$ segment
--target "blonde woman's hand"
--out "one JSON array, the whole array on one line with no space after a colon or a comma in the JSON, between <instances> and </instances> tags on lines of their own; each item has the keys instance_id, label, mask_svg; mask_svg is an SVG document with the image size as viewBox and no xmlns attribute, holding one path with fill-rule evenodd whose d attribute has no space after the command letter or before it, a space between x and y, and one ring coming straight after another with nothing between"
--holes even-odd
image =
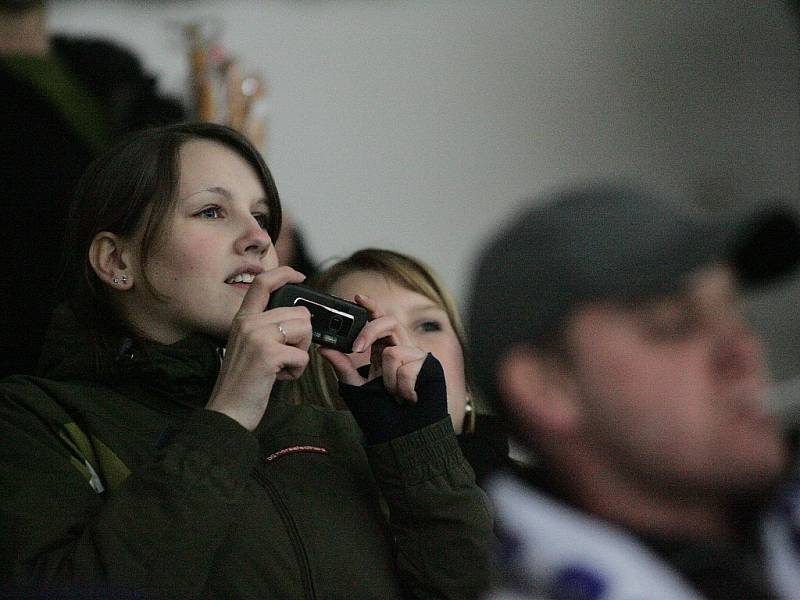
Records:
<instances>
[{"instance_id":1,"label":"blonde woman's hand","mask_svg":"<svg viewBox=\"0 0 800 600\"><path fill-rule=\"evenodd\" d=\"M383 377L384 387L398 401L412 403L417 402L416 381L426 357L427 353L414 346L410 335L404 326L394 317L387 316L377 303L369 297L357 294L354 301L367 309L370 319L354 342L354 353L348 355L329 348L320 348L320 354L332 365L340 382L350 385L359 386L378 377ZM363 354L369 350L370 355L369 362L369 372L366 377L359 374L358 365L364 363Z\"/></svg>"},{"instance_id":2,"label":"blonde woman's hand","mask_svg":"<svg viewBox=\"0 0 800 600\"><path fill-rule=\"evenodd\" d=\"M265 310L271 293L286 283L301 283L305 277L290 267L279 267L257 275L250 286L232 323L225 354L216 383L206 408L226 414L251 431L258 425L266 409L275 380L297 379L309 363L308 349L312 338L310 312L304 307L283 307Z\"/></svg>"}]
</instances>

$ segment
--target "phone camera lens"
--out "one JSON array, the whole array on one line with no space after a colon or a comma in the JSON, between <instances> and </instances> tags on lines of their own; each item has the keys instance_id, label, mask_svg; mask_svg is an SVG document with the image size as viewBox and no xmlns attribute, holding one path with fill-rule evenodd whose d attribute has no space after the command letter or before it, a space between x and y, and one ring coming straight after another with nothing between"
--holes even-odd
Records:
<instances>
[{"instance_id":1,"label":"phone camera lens","mask_svg":"<svg viewBox=\"0 0 800 600\"><path fill-rule=\"evenodd\" d=\"M339 332L342 329L343 321L341 317L337 315L333 315L331 319L329 327L329 331L333 333Z\"/></svg>"}]
</instances>

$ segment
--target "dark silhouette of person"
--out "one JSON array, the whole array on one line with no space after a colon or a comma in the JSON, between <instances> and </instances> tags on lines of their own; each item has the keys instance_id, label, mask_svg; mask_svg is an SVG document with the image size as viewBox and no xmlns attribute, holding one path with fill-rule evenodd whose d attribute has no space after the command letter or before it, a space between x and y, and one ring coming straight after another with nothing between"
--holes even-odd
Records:
<instances>
[{"instance_id":1,"label":"dark silhouette of person","mask_svg":"<svg viewBox=\"0 0 800 600\"><path fill-rule=\"evenodd\" d=\"M67 208L76 181L97 153L123 134L143 127L183 120L186 115L181 103L158 93L155 78L145 72L136 56L113 42L99 39L53 35L48 31L45 2L12 2L1 0L0 5L0 182L5 212L0 231L4 249L0 263L2 287L0 322L0 375L35 372L42 339L58 296L57 286L61 270L61 247Z\"/></svg>"}]
</instances>

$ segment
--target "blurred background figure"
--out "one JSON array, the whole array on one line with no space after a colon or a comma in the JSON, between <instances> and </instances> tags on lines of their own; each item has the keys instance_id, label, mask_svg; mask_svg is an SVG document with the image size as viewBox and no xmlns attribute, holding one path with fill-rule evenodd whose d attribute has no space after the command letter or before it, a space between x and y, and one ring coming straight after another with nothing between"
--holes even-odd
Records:
<instances>
[{"instance_id":1,"label":"blurred background figure","mask_svg":"<svg viewBox=\"0 0 800 600\"><path fill-rule=\"evenodd\" d=\"M93 158L120 135L145 126L182 120L186 114L181 102L158 93L155 79L144 71L136 55L114 43L96 38L51 35L48 29L47 10L45 1L1 1L0 8L0 171L4 213L0 233L4 246L0 269L2 292L0 299L0 375L35 371L42 339L57 295L56 285L60 276L62 239L67 209L75 182Z\"/></svg>"},{"instance_id":2,"label":"blurred background figure","mask_svg":"<svg viewBox=\"0 0 800 600\"><path fill-rule=\"evenodd\" d=\"M506 580L493 598L522 598L544 593L557 598L632 598L664 599L796 598L800 573L797 520L800 486L790 478L794 446L767 403L768 380L762 343L749 327L742 309L741 291L761 288L793 269L800 255L800 229L795 215L781 206L763 207L754 213L705 215L634 187L604 184L562 190L534 202L492 238L481 253L472 285L468 329L478 383L507 421L509 427L540 459L523 479L501 478L491 484L502 539L499 559Z\"/></svg>"},{"instance_id":3,"label":"blurred background figure","mask_svg":"<svg viewBox=\"0 0 800 600\"><path fill-rule=\"evenodd\" d=\"M471 374L465 367L465 345L460 316L453 298L430 267L418 259L386 249L369 248L358 251L349 257L327 267L309 282L312 287L353 302L357 294L367 296L379 303L386 313L406 328L419 348L434 355L443 366L446 381L448 411L462 451L474 470L479 484L495 469L512 466L507 437L494 416L481 409ZM297 383L293 391L295 401L306 401L342 409L346 407L338 392L338 385L333 370L316 352L312 352L310 367ZM363 358L368 361L366 351Z\"/></svg>"},{"instance_id":4,"label":"blurred background figure","mask_svg":"<svg viewBox=\"0 0 800 600\"><path fill-rule=\"evenodd\" d=\"M241 132L262 152L266 145L266 133L268 104L266 100L267 89L264 77L257 73L245 73L240 60L229 52L222 39L224 29L222 21L210 19L192 21L182 26L188 52L189 84L193 119L226 125Z\"/></svg>"}]
</instances>

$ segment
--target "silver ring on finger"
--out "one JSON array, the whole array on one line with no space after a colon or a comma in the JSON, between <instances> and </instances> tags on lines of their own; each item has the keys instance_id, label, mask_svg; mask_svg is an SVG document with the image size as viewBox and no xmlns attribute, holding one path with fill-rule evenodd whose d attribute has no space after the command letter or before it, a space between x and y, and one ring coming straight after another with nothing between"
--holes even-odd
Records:
<instances>
[{"instance_id":1,"label":"silver ring on finger","mask_svg":"<svg viewBox=\"0 0 800 600\"><path fill-rule=\"evenodd\" d=\"M282 326L281 324L277 324L277 328L282 335L283 338L281 343L284 344L288 343L287 342L287 334L285 330Z\"/></svg>"}]
</instances>

